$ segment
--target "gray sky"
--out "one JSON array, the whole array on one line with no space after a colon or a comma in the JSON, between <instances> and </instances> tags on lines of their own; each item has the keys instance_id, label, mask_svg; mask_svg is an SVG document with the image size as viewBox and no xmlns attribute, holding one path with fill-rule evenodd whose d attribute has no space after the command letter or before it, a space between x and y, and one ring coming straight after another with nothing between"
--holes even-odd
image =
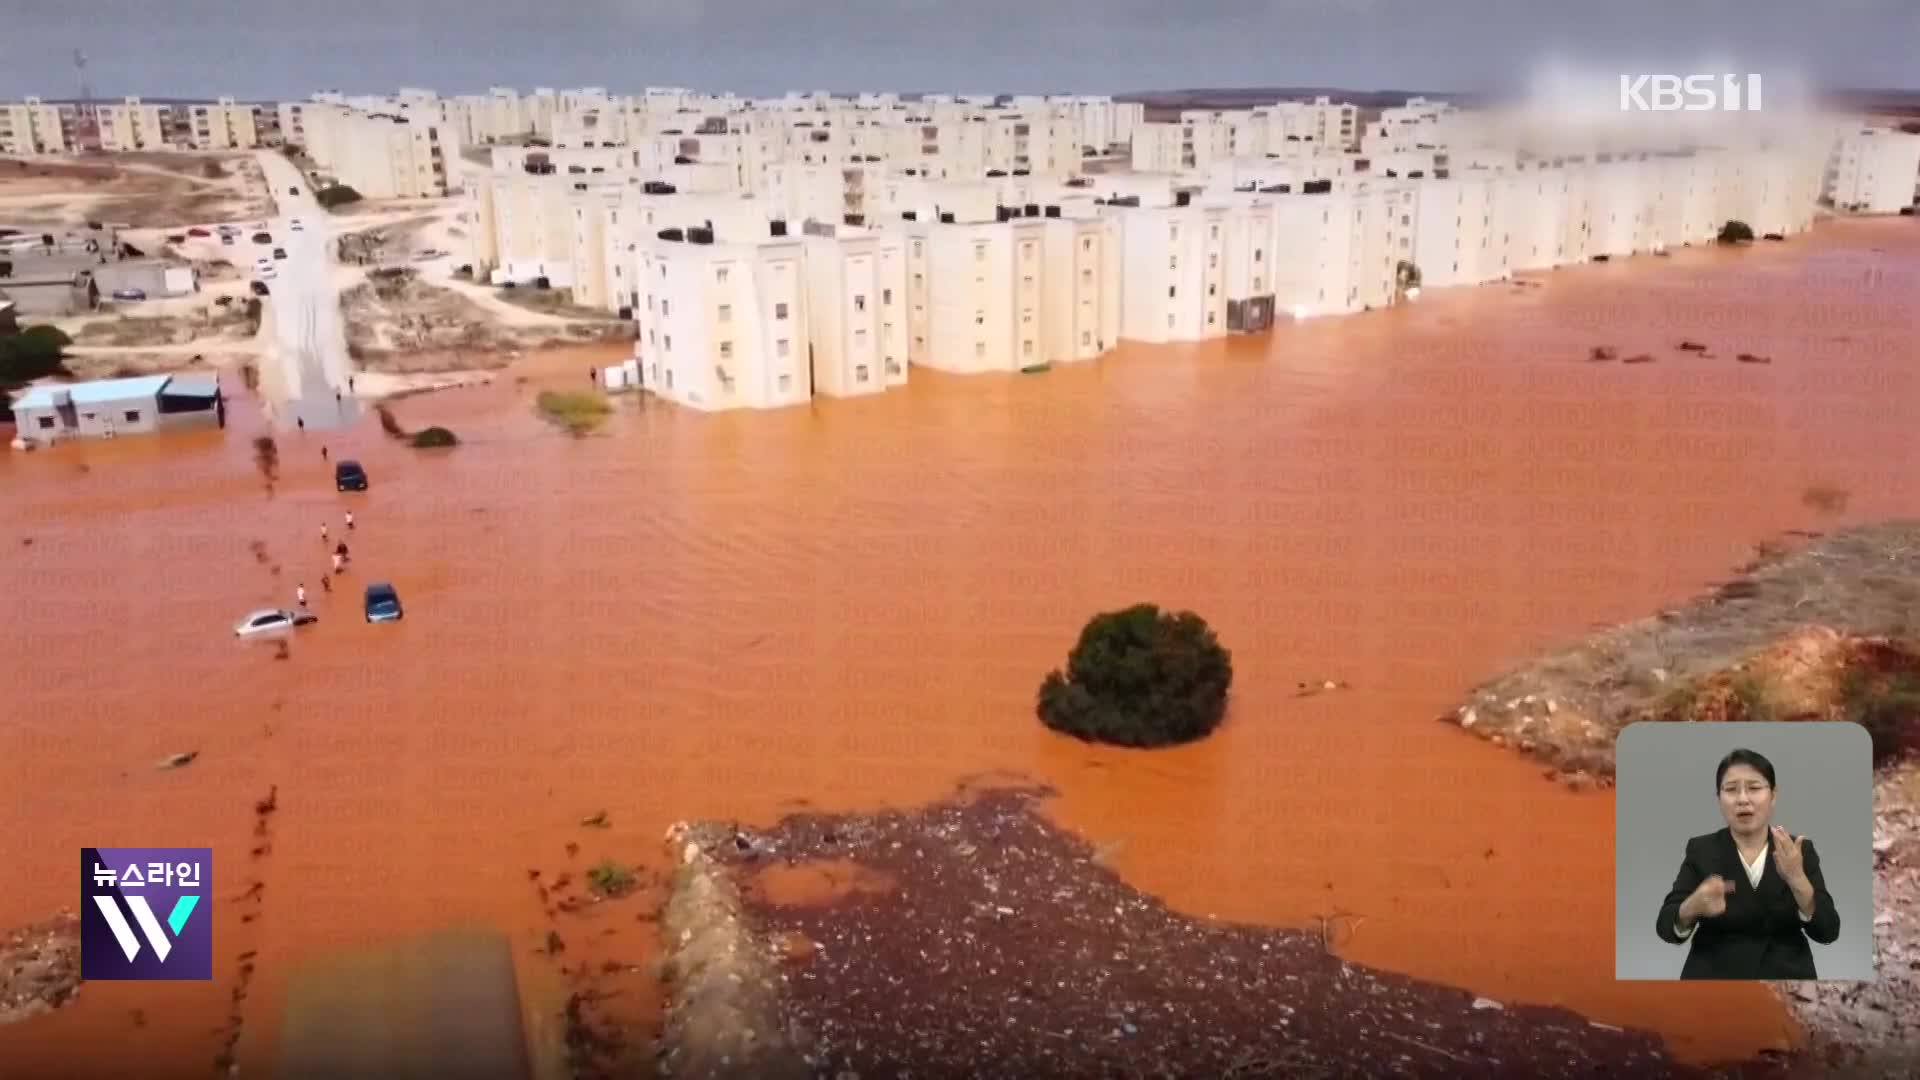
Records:
<instances>
[{"instance_id":1,"label":"gray sky","mask_svg":"<svg viewBox=\"0 0 1920 1080\"><path fill-rule=\"evenodd\" d=\"M1827 85L1920 88L1920 0L970 0L229 0L0 0L0 98L76 96L72 49L84 49L96 96L303 98L317 88L372 93L412 84L450 93L483 91L490 84L635 90L657 84L767 96L793 89L995 92L1102 92L1198 86L1335 85L1352 88L1475 89L1492 80L1521 84L1535 61L1550 55L1606 70L1696 71L1707 55L1769 74L1787 66Z\"/></svg>"}]
</instances>

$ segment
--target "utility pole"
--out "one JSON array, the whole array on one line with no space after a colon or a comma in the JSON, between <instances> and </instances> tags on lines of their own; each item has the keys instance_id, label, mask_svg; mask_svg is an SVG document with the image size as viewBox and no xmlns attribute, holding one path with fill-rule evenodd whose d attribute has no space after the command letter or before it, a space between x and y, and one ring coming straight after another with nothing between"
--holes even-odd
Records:
<instances>
[{"instance_id":1,"label":"utility pole","mask_svg":"<svg viewBox=\"0 0 1920 1080\"><path fill-rule=\"evenodd\" d=\"M79 100L76 110L76 136L92 135L97 142L98 133L97 112L93 105L92 94L86 71L87 59L85 54L80 48L75 48L72 53L79 93Z\"/></svg>"}]
</instances>

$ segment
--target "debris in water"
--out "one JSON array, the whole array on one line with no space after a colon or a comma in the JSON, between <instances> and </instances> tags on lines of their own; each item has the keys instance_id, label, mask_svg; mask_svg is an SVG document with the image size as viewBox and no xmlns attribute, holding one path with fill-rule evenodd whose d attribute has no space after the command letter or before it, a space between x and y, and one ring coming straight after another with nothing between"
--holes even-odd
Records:
<instances>
[{"instance_id":1,"label":"debris in water","mask_svg":"<svg viewBox=\"0 0 1920 1080\"><path fill-rule=\"evenodd\" d=\"M158 763L155 768L162 770L168 770L182 767L194 761L198 757L198 750L172 754Z\"/></svg>"}]
</instances>

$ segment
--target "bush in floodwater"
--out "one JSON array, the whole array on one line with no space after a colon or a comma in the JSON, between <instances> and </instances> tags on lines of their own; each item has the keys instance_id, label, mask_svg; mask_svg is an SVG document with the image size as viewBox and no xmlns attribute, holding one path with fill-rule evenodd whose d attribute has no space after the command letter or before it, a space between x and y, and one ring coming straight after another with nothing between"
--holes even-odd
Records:
<instances>
[{"instance_id":1,"label":"bush in floodwater","mask_svg":"<svg viewBox=\"0 0 1920 1080\"><path fill-rule=\"evenodd\" d=\"M536 407L545 418L577 437L593 431L611 411L611 407L601 395L595 393L544 391L536 398Z\"/></svg>"},{"instance_id":2,"label":"bush in floodwater","mask_svg":"<svg viewBox=\"0 0 1920 1080\"><path fill-rule=\"evenodd\" d=\"M1095 616L1083 630L1064 671L1057 669L1047 675L1038 692L1037 713L1047 727L1085 740L1134 747L1154 747L1188 742L1208 735L1222 721L1232 677L1231 656L1202 618L1191 612L1167 613L1152 604L1142 604Z\"/></svg>"},{"instance_id":3,"label":"bush in floodwater","mask_svg":"<svg viewBox=\"0 0 1920 1080\"><path fill-rule=\"evenodd\" d=\"M1751 226L1744 222L1737 220L1729 220L1724 224L1717 237L1719 244L1733 244L1743 242L1752 242L1755 238L1755 234Z\"/></svg>"},{"instance_id":4,"label":"bush in floodwater","mask_svg":"<svg viewBox=\"0 0 1920 1080\"><path fill-rule=\"evenodd\" d=\"M458 445L458 440L454 433L444 427L433 426L414 433L411 437L411 445L416 448L431 448L452 447Z\"/></svg>"},{"instance_id":5,"label":"bush in floodwater","mask_svg":"<svg viewBox=\"0 0 1920 1080\"><path fill-rule=\"evenodd\" d=\"M395 439L406 439L410 436L385 404L376 406L376 413L381 427L385 434Z\"/></svg>"},{"instance_id":6,"label":"bush in floodwater","mask_svg":"<svg viewBox=\"0 0 1920 1080\"><path fill-rule=\"evenodd\" d=\"M329 209L360 201L363 196L350 186L336 183L323 187L315 193L315 201L324 208Z\"/></svg>"},{"instance_id":7,"label":"bush in floodwater","mask_svg":"<svg viewBox=\"0 0 1920 1080\"><path fill-rule=\"evenodd\" d=\"M617 897L631 890L636 883L636 875L632 869L610 859L603 859L587 871L587 881L593 891L605 897Z\"/></svg>"}]
</instances>

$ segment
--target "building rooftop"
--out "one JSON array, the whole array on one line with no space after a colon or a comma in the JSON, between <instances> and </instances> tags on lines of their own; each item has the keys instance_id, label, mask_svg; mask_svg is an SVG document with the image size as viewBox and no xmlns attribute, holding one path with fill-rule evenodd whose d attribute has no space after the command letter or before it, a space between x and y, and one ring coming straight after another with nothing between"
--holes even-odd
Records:
<instances>
[{"instance_id":1,"label":"building rooftop","mask_svg":"<svg viewBox=\"0 0 1920 1080\"><path fill-rule=\"evenodd\" d=\"M44 384L33 386L14 401L13 408L53 408L57 403L55 395L64 391L73 405L95 404L155 397L173 377L168 374L63 384Z\"/></svg>"}]
</instances>

